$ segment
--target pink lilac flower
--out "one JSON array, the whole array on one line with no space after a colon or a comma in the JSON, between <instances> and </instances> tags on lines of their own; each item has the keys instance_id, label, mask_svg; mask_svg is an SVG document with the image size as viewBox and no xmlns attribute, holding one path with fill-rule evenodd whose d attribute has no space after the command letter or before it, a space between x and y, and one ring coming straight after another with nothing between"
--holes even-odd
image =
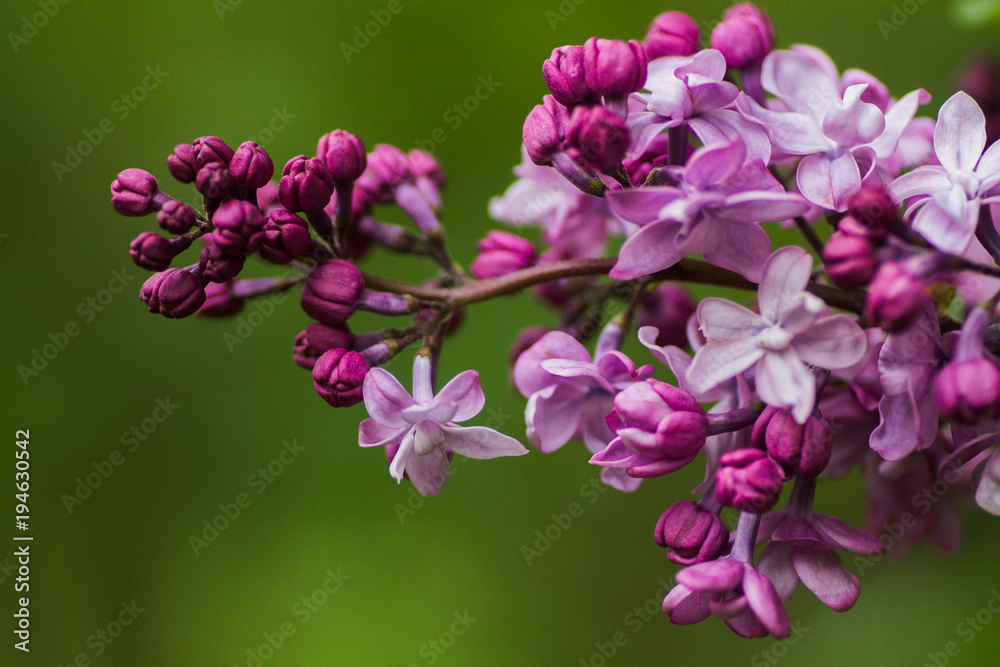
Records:
<instances>
[{"instance_id":1,"label":"pink lilac flower","mask_svg":"<svg viewBox=\"0 0 1000 667\"><path fill-rule=\"evenodd\" d=\"M748 155L745 143L739 136L724 144L705 147L694 152L679 177L679 186L657 186L608 192L607 198L613 211L625 220L639 225L640 229L628 239L619 252L618 262L609 274L613 279L624 280L654 273L674 265L689 253L700 253L712 264L735 271L756 282L771 251L770 239L757 223L780 220L800 215L808 209L808 204L796 194L786 193L761 160Z\"/></svg>"},{"instance_id":2,"label":"pink lilac flower","mask_svg":"<svg viewBox=\"0 0 1000 667\"><path fill-rule=\"evenodd\" d=\"M615 437L605 418L614 406L614 397L621 390L652 375L653 367L648 365L637 368L629 358L617 350L604 352L594 361L583 345L566 333L555 331L545 335L519 356L514 369L514 380L518 389L528 400L525 414L528 440L542 452L553 452L571 440L582 440L592 453L600 452ZM630 479L619 471L604 470L602 480L622 490L629 491L637 487L639 480Z\"/></svg>"},{"instance_id":3,"label":"pink lilac flower","mask_svg":"<svg viewBox=\"0 0 1000 667\"><path fill-rule=\"evenodd\" d=\"M959 91L942 105L934 131L934 151L941 165L919 167L895 180L891 186L891 193L897 201L909 201L913 228L941 250L959 254L968 248L976 229L981 205L1000 200L1000 144L995 144L986 149L986 122L982 111L969 95Z\"/></svg>"},{"instance_id":4,"label":"pink lilac flower","mask_svg":"<svg viewBox=\"0 0 1000 667\"><path fill-rule=\"evenodd\" d=\"M628 124L633 141L632 154L641 154L662 130L687 126L705 145L725 142L738 135L743 138L750 156L768 162L771 150L766 133L756 124L744 118L731 107L739 94L739 88L724 79L727 69L725 57L715 49L704 49L691 56L668 56L649 62L645 89L651 92L634 94L632 99L644 104L644 110L630 112Z\"/></svg>"},{"instance_id":5,"label":"pink lilac flower","mask_svg":"<svg viewBox=\"0 0 1000 667\"><path fill-rule=\"evenodd\" d=\"M740 112L766 129L774 148L780 155L803 156L797 168L796 181L800 192L811 202L826 209L844 212L850 198L874 169L877 159L889 157L894 153L901 134L915 114L917 106L929 102L930 96L922 89L914 90L884 111L878 106L864 99L874 80L866 74L864 83L856 83L843 89L835 66L826 54L812 47L796 46L792 50L772 52L762 63L761 86L777 98L767 109L743 94L736 102Z\"/></svg>"},{"instance_id":6,"label":"pink lilac flower","mask_svg":"<svg viewBox=\"0 0 1000 667\"><path fill-rule=\"evenodd\" d=\"M776 251L765 264L758 296L760 314L724 299L707 297L698 307L698 320L709 343L699 350L687 372L687 382L695 391L706 391L754 366L757 390L764 402L776 407L791 407L796 422L804 424L814 408L815 383L807 363L830 369L847 368L861 360L867 345L865 333L850 316L833 314L823 301L805 291L812 271L812 258L803 248L790 246Z\"/></svg>"},{"instance_id":7,"label":"pink lilac flower","mask_svg":"<svg viewBox=\"0 0 1000 667\"><path fill-rule=\"evenodd\" d=\"M364 379L363 394L366 408L371 418L364 420L359 426L359 443L362 447L399 446L389 468L390 474L400 483L405 473L423 496L438 495L447 479L450 466L447 454L453 452L473 459L486 459L527 454L527 450L517 440L486 427L478 426L462 427L455 423L469 420L482 410L486 402L475 370L466 371L456 376L435 395L432 386L430 357L418 353L414 363L413 394L408 393L393 375L381 368L372 368Z\"/></svg>"}]
</instances>

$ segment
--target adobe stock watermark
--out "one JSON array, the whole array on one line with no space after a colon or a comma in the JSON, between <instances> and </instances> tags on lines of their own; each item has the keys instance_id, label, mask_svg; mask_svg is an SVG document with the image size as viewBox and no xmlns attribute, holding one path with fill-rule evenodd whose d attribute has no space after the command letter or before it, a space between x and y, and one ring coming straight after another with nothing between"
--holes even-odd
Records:
<instances>
[{"instance_id":1,"label":"adobe stock watermark","mask_svg":"<svg viewBox=\"0 0 1000 667\"><path fill-rule=\"evenodd\" d=\"M456 642L457 638L463 635L478 618L471 616L468 608L460 613L456 611L452 615L454 619L450 622L449 626L436 637L429 640L421 646L417 653L418 657L422 659L424 665L434 665ZM413 662L408 667L420 667L420 663Z\"/></svg>"},{"instance_id":2,"label":"adobe stock watermark","mask_svg":"<svg viewBox=\"0 0 1000 667\"><path fill-rule=\"evenodd\" d=\"M370 45L372 40L378 37L381 33L392 21L394 16L399 15L404 9L401 0L389 0L383 9L371 10L370 14L373 20L354 27L351 42L341 41L339 45L347 63L348 63Z\"/></svg>"},{"instance_id":3,"label":"adobe stock watermark","mask_svg":"<svg viewBox=\"0 0 1000 667\"><path fill-rule=\"evenodd\" d=\"M35 12L29 16L23 16L16 32L10 30L7 34L8 40L15 55L32 39L59 13L61 6L68 4L70 0L37 0L37 5L41 11Z\"/></svg>"},{"instance_id":4,"label":"adobe stock watermark","mask_svg":"<svg viewBox=\"0 0 1000 667\"><path fill-rule=\"evenodd\" d=\"M122 466L126 460L125 453L121 450L116 449L111 451L105 459L91 462L92 471L84 477L75 477L76 485L72 493L64 493L61 497L68 514L72 514L75 509L80 506ZM157 431L160 426L180 407L171 401L170 397L156 399L154 408L148 416L122 433L120 440L126 452L133 453Z\"/></svg>"},{"instance_id":5,"label":"adobe stock watermark","mask_svg":"<svg viewBox=\"0 0 1000 667\"><path fill-rule=\"evenodd\" d=\"M1000 592L995 588L991 590L991 595L982 608L974 615L968 615L957 624L955 632L966 644L970 643L991 624L996 614L1000 614ZM962 646L955 641L947 641L940 651L927 652L928 661L924 663L924 667L944 667L950 663L952 659L960 654Z\"/></svg>"},{"instance_id":6,"label":"adobe stock watermark","mask_svg":"<svg viewBox=\"0 0 1000 667\"><path fill-rule=\"evenodd\" d=\"M888 19L879 19L876 24L882 36L884 41L888 41L890 34L899 30L928 0L903 0L902 3L891 5L892 11Z\"/></svg>"},{"instance_id":7,"label":"adobe stock watermark","mask_svg":"<svg viewBox=\"0 0 1000 667\"><path fill-rule=\"evenodd\" d=\"M279 110L277 107L272 108L272 115L268 122L257 131L256 135L248 138L249 141L253 141L262 147L271 143L277 134L279 134L288 127L288 121L296 118L296 114L290 114L286 106Z\"/></svg>"},{"instance_id":8,"label":"adobe stock watermark","mask_svg":"<svg viewBox=\"0 0 1000 667\"><path fill-rule=\"evenodd\" d=\"M482 103L489 99L497 88L501 86L502 82L495 81L493 75L491 74L486 76L480 75L477 79L477 84L472 94L448 107L442 114L442 119L451 131L457 131L472 114L479 109ZM414 145L418 149L431 154L450 137L443 127L438 127L433 130L428 138L415 140Z\"/></svg>"},{"instance_id":9,"label":"adobe stock watermark","mask_svg":"<svg viewBox=\"0 0 1000 667\"><path fill-rule=\"evenodd\" d=\"M64 162L54 161L51 164L56 179L60 182L82 164L84 158L90 155L101 142L118 128L111 117L105 117L99 120L93 129L85 128L81 131L82 139L73 144L67 144ZM123 121L148 97L149 93L156 89L170 73L162 70L161 64L154 66L146 66L145 73L140 82L114 99L110 105L110 113L119 121Z\"/></svg>"},{"instance_id":10,"label":"adobe stock watermark","mask_svg":"<svg viewBox=\"0 0 1000 667\"><path fill-rule=\"evenodd\" d=\"M583 516L586 508L582 503L574 501L569 504L564 512L550 514L552 521L545 527L534 531L535 538L533 542L523 544L520 549L521 553L529 567L571 528L575 520ZM592 505L609 490L598 475L581 485L578 496L587 501L587 506Z\"/></svg>"},{"instance_id":11,"label":"adobe stock watermark","mask_svg":"<svg viewBox=\"0 0 1000 667\"><path fill-rule=\"evenodd\" d=\"M751 667L765 667L776 664L787 654L790 647L796 645L804 635L810 628L802 626L801 619L791 623L791 632L790 636L782 640L776 640L767 648L762 650L754 655L750 660Z\"/></svg>"},{"instance_id":12,"label":"adobe stock watermark","mask_svg":"<svg viewBox=\"0 0 1000 667\"><path fill-rule=\"evenodd\" d=\"M402 525L406 520L425 506L425 500L411 483L409 491L405 504L397 502L393 506L393 510ZM502 406L498 409L492 408L487 409L488 418L483 426L499 431L503 425L512 418L511 414L505 413ZM456 469L455 460L453 459L450 465L449 479L453 479Z\"/></svg>"},{"instance_id":13,"label":"adobe stock watermark","mask_svg":"<svg viewBox=\"0 0 1000 667\"><path fill-rule=\"evenodd\" d=\"M250 507L254 499L248 492L239 492L231 502L218 503L219 513L201 522L201 531L199 535L190 534L188 541L196 557L213 543ZM297 460L306 447L297 444L297 438L290 441L283 441L281 450L265 467L261 467L247 477L247 485L257 497L262 494L284 473L285 469Z\"/></svg>"},{"instance_id":14,"label":"adobe stock watermark","mask_svg":"<svg viewBox=\"0 0 1000 667\"><path fill-rule=\"evenodd\" d=\"M231 330L223 332L222 339L231 355L240 346L247 341L274 313L277 306L283 304L287 298L285 292L275 292L254 299L252 304L247 307L245 313L236 318Z\"/></svg>"},{"instance_id":15,"label":"adobe stock watermark","mask_svg":"<svg viewBox=\"0 0 1000 667\"><path fill-rule=\"evenodd\" d=\"M138 606L135 599L130 602L124 601L120 603L121 610L104 626L98 629L86 639L85 646L93 652L82 651L67 663L66 667L91 667L91 655L95 658L102 656L115 641L122 636L126 628L130 627L146 609ZM58 667L63 667L62 663Z\"/></svg>"},{"instance_id":16,"label":"adobe stock watermark","mask_svg":"<svg viewBox=\"0 0 1000 667\"><path fill-rule=\"evenodd\" d=\"M240 6L243 2L243 0L213 0L212 5L220 21L224 20L226 14L235 11L236 7Z\"/></svg>"},{"instance_id":17,"label":"adobe stock watermark","mask_svg":"<svg viewBox=\"0 0 1000 667\"><path fill-rule=\"evenodd\" d=\"M550 26L551 30L555 31L558 25L566 21L576 10L579 6L583 5L586 0L562 0L555 8L544 11L544 16Z\"/></svg>"},{"instance_id":18,"label":"adobe stock watermark","mask_svg":"<svg viewBox=\"0 0 1000 667\"><path fill-rule=\"evenodd\" d=\"M297 620L299 626L304 625L324 606L329 602L331 596L338 592L351 577L343 572L340 566L335 572L331 569L327 569L324 574L326 578L320 586L294 603L290 611L291 618L280 623L274 631L261 633L264 641L255 647L251 646L246 649L246 658L242 665L234 662L234 667L260 667L285 645L286 641L295 634L297 628L292 620Z\"/></svg>"},{"instance_id":19,"label":"adobe stock watermark","mask_svg":"<svg viewBox=\"0 0 1000 667\"><path fill-rule=\"evenodd\" d=\"M50 331L47 335L48 341L30 351L30 358L26 364L19 364L16 368L18 374L25 387L33 379L38 377L68 346L71 340L79 336L82 331L82 326L76 319L70 319L54 333ZM102 313L136 276L128 272L130 267L126 265L120 270L113 270L107 286L82 300L75 309L75 313L82 319L82 325L89 325Z\"/></svg>"}]
</instances>

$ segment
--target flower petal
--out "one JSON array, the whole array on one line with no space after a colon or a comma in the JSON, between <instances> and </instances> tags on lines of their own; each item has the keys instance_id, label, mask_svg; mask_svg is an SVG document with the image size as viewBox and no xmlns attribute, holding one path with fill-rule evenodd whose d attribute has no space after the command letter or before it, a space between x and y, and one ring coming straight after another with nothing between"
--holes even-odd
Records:
<instances>
[{"instance_id":1,"label":"flower petal","mask_svg":"<svg viewBox=\"0 0 1000 667\"><path fill-rule=\"evenodd\" d=\"M734 377L753 366L766 354L754 338L740 337L707 344L699 350L686 374L686 382L693 392L703 393Z\"/></svg>"},{"instance_id":2,"label":"flower petal","mask_svg":"<svg viewBox=\"0 0 1000 667\"><path fill-rule=\"evenodd\" d=\"M450 463L445 452L442 448L436 447L429 453L425 455L418 455L414 453L407 459L406 468L406 473L420 494L426 497L435 496L440 492L450 476Z\"/></svg>"},{"instance_id":3,"label":"flower petal","mask_svg":"<svg viewBox=\"0 0 1000 667\"><path fill-rule=\"evenodd\" d=\"M762 317L768 322L774 324L779 323L782 315L797 305L810 279L813 266L813 257L804 249L797 246L786 246L774 252L767 261L759 288L758 301Z\"/></svg>"},{"instance_id":4,"label":"flower petal","mask_svg":"<svg viewBox=\"0 0 1000 667\"><path fill-rule=\"evenodd\" d=\"M885 129L886 123L883 113L876 105L861 101L861 97L869 84L862 83L848 86L843 95L843 100L835 99L828 108L822 120L822 128L825 135L832 140L843 146L851 147L869 143L881 135Z\"/></svg>"},{"instance_id":5,"label":"flower petal","mask_svg":"<svg viewBox=\"0 0 1000 667\"><path fill-rule=\"evenodd\" d=\"M770 351L764 355L756 369L757 390L762 400L773 407L791 407L793 417L797 423L804 424L812 413L815 397L815 381L813 375L792 350L785 350L780 352Z\"/></svg>"},{"instance_id":6,"label":"flower petal","mask_svg":"<svg viewBox=\"0 0 1000 667\"><path fill-rule=\"evenodd\" d=\"M409 393L392 374L382 368L372 368L365 378L363 386L363 395L366 408L370 416L381 425L392 428L401 428L408 425L401 415L403 409L417 404Z\"/></svg>"},{"instance_id":7,"label":"flower petal","mask_svg":"<svg viewBox=\"0 0 1000 667\"><path fill-rule=\"evenodd\" d=\"M468 370L457 375L442 388L431 402L430 406L453 404L456 409L454 416L445 421L463 422L470 419L481 411L485 404L485 397L480 384L478 371Z\"/></svg>"},{"instance_id":8,"label":"flower petal","mask_svg":"<svg viewBox=\"0 0 1000 667\"><path fill-rule=\"evenodd\" d=\"M793 345L798 355L805 363L832 370L847 368L861 360L867 350L867 337L865 333L852 317L842 314L835 314L816 319L811 328L797 335L794 339Z\"/></svg>"},{"instance_id":9,"label":"flower petal","mask_svg":"<svg viewBox=\"0 0 1000 667\"><path fill-rule=\"evenodd\" d=\"M659 211L669 204L684 197L684 192L678 188L667 186L651 186L647 187L613 190L607 193L606 198L612 211L623 219L641 226L660 219Z\"/></svg>"},{"instance_id":10,"label":"flower petal","mask_svg":"<svg viewBox=\"0 0 1000 667\"><path fill-rule=\"evenodd\" d=\"M820 207L840 212L846 210L850 197L861 188L861 176L857 162L851 153L846 152L834 159L821 153L806 156L800 161L796 174L796 183L801 193L806 199Z\"/></svg>"},{"instance_id":11,"label":"flower petal","mask_svg":"<svg viewBox=\"0 0 1000 667\"><path fill-rule=\"evenodd\" d=\"M941 106L934 132L934 146L937 157L942 166L949 171L959 170L973 172L982 155L986 144L985 116L975 100L965 92L959 91Z\"/></svg>"},{"instance_id":12,"label":"flower petal","mask_svg":"<svg viewBox=\"0 0 1000 667\"><path fill-rule=\"evenodd\" d=\"M769 579L748 565L743 578L743 590L750 608L763 625L774 637L781 639L789 636L791 629L790 622L783 604L774 586Z\"/></svg>"},{"instance_id":13,"label":"flower petal","mask_svg":"<svg viewBox=\"0 0 1000 667\"><path fill-rule=\"evenodd\" d=\"M446 435L445 446L455 453L474 459L489 459L504 456L520 456L529 452L518 440L487 427L479 426L464 427L446 426L442 428Z\"/></svg>"},{"instance_id":14,"label":"flower petal","mask_svg":"<svg viewBox=\"0 0 1000 667\"><path fill-rule=\"evenodd\" d=\"M554 383L556 379L541 367L541 361L548 359L566 359L590 364L591 358L585 347L572 336L560 331L554 331L546 334L519 356L514 368L514 381L518 389L525 397L529 397L541 389Z\"/></svg>"},{"instance_id":15,"label":"flower petal","mask_svg":"<svg viewBox=\"0 0 1000 667\"><path fill-rule=\"evenodd\" d=\"M624 243L619 252L618 261L608 274L613 280L628 280L641 276L651 274L674 265L685 256L686 251L678 247L675 240L683 226L675 221L663 220L650 223L644 226Z\"/></svg>"},{"instance_id":16,"label":"flower petal","mask_svg":"<svg viewBox=\"0 0 1000 667\"><path fill-rule=\"evenodd\" d=\"M684 172L684 180L697 190L705 190L719 182L728 180L739 170L746 160L747 153L746 146L740 137L734 137L724 144L706 146L695 151L689 159Z\"/></svg>"},{"instance_id":17,"label":"flower petal","mask_svg":"<svg viewBox=\"0 0 1000 667\"><path fill-rule=\"evenodd\" d=\"M398 443L409 428L408 424L402 428L392 428L380 425L373 419L364 419L359 426L359 446L366 447L385 446L389 444L394 444Z\"/></svg>"},{"instance_id":18,"label":"flower petal","mask_svg":"<svg viewBox=\"0 0 1000 667\"><path fill-rule=\"evenodd\" d=\"M816 550L804 548L796 548L793 552L793 560L796 572L805 586L817 596L825 605L838 612L844 612L853 607L860 593L860 580L844 567L835 553L831 550Z\"/></svg>"}]
</instances>

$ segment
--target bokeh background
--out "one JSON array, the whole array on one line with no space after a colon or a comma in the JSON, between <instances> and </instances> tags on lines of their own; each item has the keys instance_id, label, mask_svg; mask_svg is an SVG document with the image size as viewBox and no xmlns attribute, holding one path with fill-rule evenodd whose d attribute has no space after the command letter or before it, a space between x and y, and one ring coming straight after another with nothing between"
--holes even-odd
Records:
<instances>
[{"instance_id":1,"label":"bokeh background","mask_svg":"<svg viewBox=\"0 0 1000 667\"><path fill-rule=\"evenodd\" d=\"M1000 587L1000 526L995 518L967 511L963 550L948 557L921 545L904 561L883 560L862 571L863 594L854 610L838 616L800 588L787 607L799 633L787 642L739 639L715 619L695 627L674 627L655 609L675 570L650 538L660 512L701 480L697 468L646 484L630 496L590 488L597 473L578 444L552 454L486 462L460 460L444 493L421 504L409 485L393 482L379 451L361 451L355 438L363 407L334 411L314 393L309 374L291 363L291 341L308 320L292 295L240 331L240 321L169 320L148 314L136 295L145 276L127 260L128 243L153 220L121 218L110 209L108 184L125 167L150 169L168 191L189 199L194 190L171 182L164 163L173 145L212 133L234 145L253 137L281 164L294 155L313 152L319 135L337 128L409 149L441 128L447 139L432 148L449 174L444 215L452 251L463 264L474 258L474 243L490 226L485 204L511 182L524 116L545 92L539 66L553 48L591 37L641 38L653 15L671 9L687 11L709 28L729 3L577 0L489 3L399 0L402 10L349 60L342 47L389 2L269 2L265 0L184 0L171 3L62 0L5 0L0 6L2 88L0 262L3 274L2 419L0 530L0 663L7 665L604 665L752 665L935 664L995 664L1000 645L1000 618L968 637L956 627L983 608ZM766 2L783 46L802 41L823 47L841 68L860 67L877 75L897 96L922 85L934 95L927 116L951 93L952 73L969 54L996 43L996 32L958 27L944 2L789 2ZM472 367L479 369L488 402L480 418L522 439L524 400L508 388L506 350L519 329L554 317L522 297L473 308L442 360L442 378ZM31 429L31 653L12 650L14 430ZM819 488L817 507L859 525L863 520L862 482L853 476ZM243 492L252 502L197 554L189 541ZM430 275L430 267L375 252L366 268L415 282ZM475 91L480 75L501 84L458 128L443 114ZM17 369L73 323L80 329L38 374L24 379ZM529 565L523 553L574 502L584 511ZM88 474L113 470L80 504L65 501ZM93 145L68 172L53 167L82 141ZM146 80L144 99L129 106L119 98ZM276 465L287 441L301 448L291 463ZM163 423L152 422L159 401L174 406ZM122 439L147 419L145 441ZM408 379L409 353L389 367ZM116 272L127 277L124 292L111 292ZM377 322L359 317L356 332ZM275 477L252 477L270 465Z\"/></svg>"}]
</instances>

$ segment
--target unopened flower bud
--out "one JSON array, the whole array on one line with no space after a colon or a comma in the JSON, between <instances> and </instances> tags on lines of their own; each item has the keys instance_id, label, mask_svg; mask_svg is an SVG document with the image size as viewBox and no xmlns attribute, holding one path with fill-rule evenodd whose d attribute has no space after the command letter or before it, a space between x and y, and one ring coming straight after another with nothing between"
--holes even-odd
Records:
<instances>
[{"instance_id":1,"label":"unopened flower bud","mask_svg":"<svg viewBox=\"0 0 1000 667\"><path fill-rule=\"evenodd\" d=\"M762 513L772 508L778 501L782 488L783 473L780 465L768 457L766 453L758 449L748 448L725 453L720 458L720 466L716 474L716 498L723 504L747 512Z\"/></svg>"},{"instance_id":2,"label":"unopened flower bud","mask_svg":"<svg viewBox=\"0 0 1000 667\"><path fill-rule=\"evenodd\" d=\"M361 140L354 135L343 130L336 130L320 138L317 150L317 157L324 161L331 175L335 181L356 181L367 168L367 157L364 145Z\"/></svg>"},{"instance_id":3,"label":"unopened flower bud","mask_svg":"<svg viewBox=\"0 0 1000 667\"><path fill-rule=\"evenodd\" d=\"M320 214L329 203L334 191L333 178L323 161L318 158L311 158L301 155L290 160L284 167L279 187L279 198L283 206L288 210L294 212L302 211L308 214Z\"/></svg>"},{"instance_id":4,"label":"unopened flower bud","mask_svg":"<svg viewBox=\"0 0 1000 667\"><path fill-rule=\"evenodd\" d=\"M672 505L658 520L654 534L654 539L659 546L673 550L666 556L673 562L684 565L690 565L715 559L728 547L729 531L716 514L700 507L697 502L690 500L680 500Z\"/></svg>"},{"instance_id":5,"label":"unopened flower bud","mask_svg":"<svg viewBox=\"0 0 1000 667\"><path fill-rule=\"evenodd\" d=\"M199 170L210 164L214 163L221 164L228 168L234 155L234 151L225 141L218 137L212 136L205 136L194 140L192 146Z\"/></svg>"},{"instance_id":6,"label":"unopened flower bud","mask_svg":"<svg viewBox=\"0 0 1000 667\"><path fill-rule=\"evenodd\" d=\"M867 296L864 311L865 318L870 323L881 327L889 331L898 331L907 327L919 312L922 306L928 299L928 287L924 280L910 267L901 262L883 262L876 272L871 282Z\"/></svg>"},{"instance_id":7,"label":"unopened flower bud","mask_svg":"<svg viewBox=\"0 0 1000 667\"><path fill-rule=\"evenodd\" d=\"M476 277L481 279L501 276L532 266L537 259L537 251L531 242L519 236L501 231L490 231L485 238L476 243L480 253L470 266L470 272Z\"/></svg>"},{"instance_id":8,"label":"unopened flower bud","mask_svg":"<svg viewBox=\"0 0 1000 667\"><path fill-rule=\"evenodd\" d=\"M654 379L647 379L630 385L614 397L614 407L621 424L616 433L628 449L650 458L676 460L692 458L700 451L706 440L707 418L704 411L691 394L679 388ZM647 476L638 471L629 468L629 474L636 476Z\"/></svg>"},{"instance_id":9,"label":"unopened flower bud","mask_svg":"<svg viewBox=\"0 0 1000 667\"><path fill-rule=\"evenodd\" d=\"M150 312L158 312L168 318L183 318L195 313L205 301L206 293L201 281L190 270L173 268L154 275L145 282L140 292L140 296L147 305Z\"/></svg>"},{"instance_id":10,"label":"unopened flower bud","mask_svg":"<svg viewBox=\"0 0 1000 667\"><path fill-rule=\"evenodd\" d=\"M1000 414L1000 367L990 359L982 357L951 362L946 365L936 377L934 385L934 399L942 417L967 424L976 424L997 419Z\"/></svg>"},{"instance_id":11,"label":"unopened flower bud","mask_svg":"<svg viewBox=\"0 0 1000 667\"><path fill-rule=\"evenodd\" d=\"M232 190L234 183L233 179L226 165L218 162L212 162L199 169L195 182L196 188L205 198L213 200L221 200L226 198Z\"/></svg>"},{"instance_id":12,"label":"unopened flower bud","mask_svg":"<svg viewBox=\"0 0 1000 667\"><path fill-rule=\"evenodd\" d=\"M355 337L351 332L346 323L332 326L317 322L308 325L305 330L297 335L294 348L294 362L303 368L312 369L320 356L330 350L337 348L351 349L355 341Z\"/></svg>"},{"instance_id":13,"label":"unopened flower bud","mask_svg":"<svg viewBox=\"0 0 1000 667\"><path fill-rule=\"evenodd\" d=\"M351 262L340 259L328 259L320 262L310 273L306 280L302 291L301 304L304 311L312 318L329 325L334 326L346 321L354 311L364 287L364 281L360 270Z\"/></svg>"},{"instance_id":14,"label":"unopened flower bud","mask_svg":"<svg viewBox=\"0 0 1000 667\"><path fill-rule=\"evenodd\" d=\"M228 252L248 254L254 252L260 244L264 237L263 227L267 219L261 216L257 207L247 201L239 200L231 200L221 205L212 219L216 227L212 234L217 245Z\"/></svg>"},{"instance_id":15,"label":"unopened flower bud","mask_svg":"<svg viewBox=\"0 0 1000 667\"><path fill-rule=\"evenodd\" d=\"M205 286L206 300L196 313L200 316L213 317L229 317L241 311L244 305L244 299L235 296L233 289L233 280L222 283L211 282Z\"/></svg>"},{"instance_id":16,"label":"unopened flower bud","mask_svg":"<svg viewBox=\"0 0 1000 667\"><path fill-rule=\"evenodd\" d=\"M646 79L647 58L641 44L634 40L628 42L591 37L584 45L585 73L587 85L594 93L611 98L622 98L641 89Z\"/></svg>"},{"instance_id":17,"label":"unopened flower bud","mask_svg":"<svg viewBox=\"0 0 1000 667\"><path fill-rule=\"evenodd\" d=\"M123 170L111 184L112 200L112 205L119 214L131 217L143 216L152 213L156 208L154 200L159 192L158 184L154 176L143 170L134 168Z\"/></svg>"},{"instance_id":18,"label":"unopened flower bud","mask_svg":"<svg viewBox=\"0 0 1000 667\"><path fill-rule=\"evenodd\" d=\"M384 204L392 202L395 188L412 178L412 171L407 155L394 146L386 144L377 144L367 157L368 167L356 183L356 190L361 190L371 202Z\"/></svg>"},{"instance_id":19,"label":"unopened flower bud","mask_svg":"<svg viewBox=\"0 0 1000 667\"><path fill-rule=\"evenodd\" d=\"M699 50L700 31L694 19L684 13L671 11L660 14L653 20L642 46L649 61L667 56L691 56Z\"/></svg>"},{"instance_id":20,"label":"unopened flower bud","mask_svg":"<svg viewBox=\"0 0 1000 667\"><path fill-rule=\"evenodd\" d=\"M768 406L754 424L751 441L755 447L766 450L769 456L784 469L786 480L797 473L803 477L816 477L824 470L831 456L833 440L832 428L825 420L812 416L802 426L795 421L790 410Z\"/></svg>"},{"instance_id":21,"label":"unopened flower bud","mask_svg":"<svg viewBox=\"0 0 1000 667\"><path fill-rule=\"evenodd\" d=\"M361 354L336 347L322 354L316 362L312 370L316 392L333 407L347 407L355 405L363 400L363 384L370 367Z\"/></svg>"},{"instance_id":22,"label":"unopened flower bud","mask_svg":"<svg viewBox=\"0 0 1000 667\"><path fill-rule=\"evenodd\" d=\"M197 218L195 210L189 205L174 199L168 199L163 205L157 213L157 221L160 227L173 234L185 234L196 224Z\"/></svg>"},{"instance_id":23,"label":"unopened flower bud","mask_svg":"<svg viewBox=\"0 0 1000 667\"><path fill-rule=\"evenodd\" d=\"M435 209L441 207L441 192L445 187L447 182L445 173L438 160L432 155L424 151L413 149L406 155L411 166L414 183L424 197Z\"/></svg>"},{"instance_id":24,"label":"unopened flower bud","mask_svg":"<svg viewBox=\"0 0 1000 667\"><path fill-rule=\"evenodd\" d=\"M566 137L565 133L569 122L569 115L568 110L549 94L543 98L543 104L535 106L524 121L522 139L529 156L536 165L550 165L552 156L563 148L563 143Z\"/></svg>"},{"instance_id":25,"label":"unopened flower bud","mask_svg":"<svg viewBox=\"0 0 1000 667\"><path fill-rule=\"evenodd\" d=\"M823 249L822 256L827 274L833 284L845 290L852 290L867 285L875 272L876 264L875 250L866 238L849 234L838 230L830 237Z\"/></svg>"},{"instance_id":26,"label":"unopened flower bud","mask_svg":"<svg viewBox=\"0 0 1000 667\"><path fill-rule=\"evenodd\" d=\"M848 215L870 231L872 242L883 240L887 231L899 218L899 206L895 204L885 188L869 185L863 185L848 201Z\"/></svg>"},{"instance_id":27,"label":"unopened flower bud","mask_svg":"<svg viewBox=\"0 0 1000 667\"><path fill-rule=\"evenodd\" d=\"M175 179L182 183L193 183L199 168L194 148L191 144L180 144L175 146L174 151L167 159L168 170Z\"/></svg>"},{"instance_id":28,"label":"unopened flower bud","mask_svg":"<svg viewBox=\"0 0 1000 667\"><path fill-rule=\"evenodd\" d=\"M261 257L275 264L287 264L297 257L304 256L308 252L312 239L307 222L295 214L283 209L275 209L270 213L263 229L264 237L258 250Z\"/></svg>"},{"instance_id":29,"label":"unopened flower bud","mask_svg":"<svg viewBox=\"0 0 1000 667\"><path fill-rule=\"evenodd\" d=\"M247 141L240 145L233 156L229 166L230 172L237 183L252 189L256 189L264 186L269 182L274 173L274 163L264 148L252 141Z\"/></svg>"},{"instance_id":30,"label":"unopened flower bud","mask_svg":"<svg viewBox=\"0 0 1000 667\"><path fill-rule=\"evenodd\" d=\"M773 26L767 14L751 3L746 3L731 7L726 12L722 21L714 28L711 38L712 48L721 52L725 58L728 67L737 69L752 65L759 65L773 48L775 38Z\"/></svg>"},{"instance_id":31,"label":"unopened flower bud","mask_svg":"<svg viewBox=\"0 0 1000 667\"><path fill-rule=\"evenodd\" d=\"M580 46L563 46L553 50L551 56L543 64L542 70L544 79L552 95L558 102L567 107L572 107L596 97L587 84L584 66L584 48Z\"/></svg>"},{"instance_id":32,"label":"unopened flower bud","mask_svg":"<svg viewBox=\"0 0 1000 667\"><path fill-rule=\"evenodd\" d=\"M156 233L147 231L140 234L130 245L130 256L138 267L152 271L163 271L169 267L173 259L181 250L168 239L163 237Z\"/></svg>"},{"instance_id":33,"label":"unopened flower bud","mask_svg":"<svg viewBox=\"0 0 1000 667\"><path fill-rule=\"evenodd\" d=\"M686 290L676 283L663 283L655 289L644 293L640 299L640 307L638 319L640 327L653 326L659 329L655 343L660 346L672 345L682 347L687 346L687 323L697 307Z\"/></svg>"},{"instance_id":34,"label":"unopened flower bud","mask_svg":"<svg viewBox=\"0 0 1000 667\"><path fill-rule=\"evenodd\" d=\"M228 281L236 277L244 267L245 259L241 253L232 251L217 245L214 232L203 237L202 240L205 245L200 256L199 269L204 277L211 282L220 283Z\"/></svg>"},{"instance_id":35,"label":"unopened flower bud","mask_svg":"<svg viewBox=\"0 0 1000 667\"><path fill-rule=\"evenodd\" d=\"M629 147L630 141L628 128L623 118L606 107L600 106L589 107L579 106L572 111L566 135L566 145L574 158L581 164L605 172L614 171L621 163Z\"/></svg>"}]
</instances>

